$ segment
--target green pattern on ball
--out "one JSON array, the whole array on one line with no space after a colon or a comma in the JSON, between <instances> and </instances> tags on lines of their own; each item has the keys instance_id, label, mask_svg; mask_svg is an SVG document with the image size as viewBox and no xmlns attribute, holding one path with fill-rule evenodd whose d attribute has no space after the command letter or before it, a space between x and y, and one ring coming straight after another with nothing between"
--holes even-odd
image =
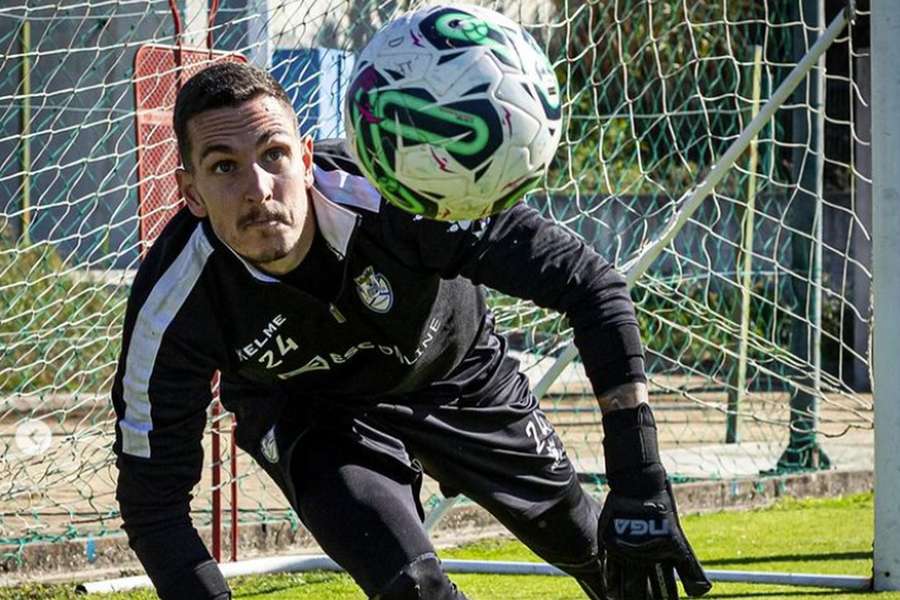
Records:
<instances>
[{"instance_id":1,"label":"green pattern on ball","mask_svg":"<svg viewBox=\"0 0 900 600\"><path fill-rule=\"evenodd\" d=\"M359 133L356 137L356 149L361 162L361 167L388 201L406 211L416 214L434 216L438 210L438 204L425 199L398 179L393 162L384 148L384 137L388 135L396 139L414 144L424 143L443 148L452 153L463 156L471 156L483 151L490 141L490 127L481 116L451 107L438 105L433 101L395 90L380 91L376 89L367 91L357 90L350 108L350 114L354 129ZM468 130L471 134L447 137L446 133L431 131L390 118L388 114L390 107L398 107L407 113L417 112L437 121ZM363 104L364 94L377 122L368 122L359 107Z\"/></svg>"},{"instance_id":2,"label":"green pattern on ball","mask_svg":"<svg viewBox=\"0 0 900 600\"><path fill-rule=\"evenodd\" d=\"M379 124L384 130L412 142L422 142L441 147L451 152L463 155L474 155L484 149L488 142L489 130L486 122L480 116L437 104L432 101L398 91L391 90L382 92L373 91L368 94L374 97L374 115L382 120ZM415 111L441 121L470 129L474 134L473 140L465 141L458 136L449 138L441 132L433 132L387 118L387 108L391 105L399 106L409 111Z\"/></svg>"},{"instance_id":3,"label":"green pattern on ball","mask_svg":"<svg viewBox=\"0 0 900 600\"><path fill-rule=\"evenodd\" d=\"M538 176L524 181L513 190L496 201L491 207L489 214L496 214L513 206L523 199L525 193L537 185L540 181L542 177Z\"/></svg>"},{"instance_id":4,"label":"green pattern on ball","mask_svg":"<svg viewBox=\"0 0 900 600\"><path fill-rule=\"evenodd\" d=\"M501 55L512 65L522 65L516 52L511 52L509 47L488 35L493 32L502 39L506 37L502 31L491 27L491 24L478 17L462 12L453 12L442 15L435 22L435 29L442 35L451 40L474 43L488 48L494 52ZM458 26L451 26L452 22L458 22Z\"/></svg>"}]
</instances>

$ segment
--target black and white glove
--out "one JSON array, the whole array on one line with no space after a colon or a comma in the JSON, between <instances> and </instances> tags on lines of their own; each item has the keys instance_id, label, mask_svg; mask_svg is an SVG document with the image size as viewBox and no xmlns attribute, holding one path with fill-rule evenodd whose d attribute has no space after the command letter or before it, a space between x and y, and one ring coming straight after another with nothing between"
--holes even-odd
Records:
<instances>
[{"instance_id":1,"label":"black and white glove","mask_svg":"<svg viewBox=\"0 0 900 600\"><path fill-rule=\"evenodd\" d=\"M599 527L600 540L606 551L606 584L609 598L615 600L677 600L678 595L675 579L676 570L686 592L691 597L702 596L712 587L681 528L672 491L659 457L656 426L650 407L641 403L637 408L616 410L604 416L604 450L610 490L601 513Z\"/></svg>"}]
</instances>

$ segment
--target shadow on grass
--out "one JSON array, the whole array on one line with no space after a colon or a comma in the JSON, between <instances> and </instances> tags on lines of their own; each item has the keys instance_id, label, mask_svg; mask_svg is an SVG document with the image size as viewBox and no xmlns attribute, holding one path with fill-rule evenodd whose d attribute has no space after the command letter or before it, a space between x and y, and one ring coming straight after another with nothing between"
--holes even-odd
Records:
<instances>
[{"instance_id":1,"label":"shadow on grass","mask_svg":"<svg viewBox=\"0 0 900 600\"><path fill-rule=\"evenodd\" d=\"M773 555L754 557L744 557L724 558L709 560L701 560L702 564L706 567L716 565L735 565L780 562L787 562L845 560L870 559L872 555L868 552L845 552L825 553Z\"/></svg>"}]
</instances>

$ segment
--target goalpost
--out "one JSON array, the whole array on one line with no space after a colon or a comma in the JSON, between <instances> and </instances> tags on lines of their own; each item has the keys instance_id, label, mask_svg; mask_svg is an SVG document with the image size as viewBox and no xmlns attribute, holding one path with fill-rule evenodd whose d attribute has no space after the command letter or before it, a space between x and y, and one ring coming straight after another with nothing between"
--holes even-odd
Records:
<instances>
[{"instance_id":1,"label":"goalpost","mask_svg":"<svg viewBox=\"0 0 900 600\"><path fill-rule=\"evenodd\" d=\"M528 202L590 243L627 273L639 314L664 462L676 483L690 483L694 510L728 507L852 480L859 490L876 481L875 587L900 590L900 529L891 500L900 492L895 461L900 418L896 361L900 322L889 310L900 294L897 102L894 68L900 61L900 11L893 2L876 2L872 9L834 0L686 2L682 0L479 0L523 23L544 46L560 80L567 123L556 163ZM0 552L13 573L55 556L101 566L125 557L114 495L113 417L107 397L115 365L128 286L142 252L142 188L162 190L160 212L175 210L178 200L165 192L174 145L164 130L154 131L152 152L169 158L147 171L138 137L134 82L159 75L134 69L138 47L201 46L211 38L214 50L268 67L284 83L305 132L324 137L341 131L339 103L356 53L381 24L419 1L331 0L134 0L34 3L16 0L0 7L0 427ZM592 494L605 491L599 412L562 317L518 300L491 295L497 319ZM213 463L232 464L237 478L207 469L191 510L199 528L228 523L233 545L257 552L277 535L302 543L302 529L277 490L249 460L218 441L230 418L216 416L207 448L218 447ZM445 500L433 484L422 495L436 537L487 536L497 530L470 502ZM793 583L858 587L869 583L859 578L807 579ZM168 89L152 116L161 118L174 96ZM740 576L767 583L777 574ZM172 9L185 21L179 37Z\"/></svg>"},{"instance_id":2,"label":"goalpost","mask_svg":"<svg viewBox=\"0 0 900 600\"><path fill-rule=\"evenodd\" d=\"M900 172L897 168L900 160L900 126L896 117L900 110L900 80L897 76L897 62L900 58L900 46L897 42L900 31L900 6L896 3L876 3L872 10L873 28L873 42L872 81L877 83L872 92L872 122L879 126L872 128L872 145L873 219L874 301L878 332L874 337L873 364L876 375L874 392L879 400L875 405L877 424L875 439L876 465L874 565L874 589L879 590L900 590L900 522L897 518L897 499L900 492L900 469L897 462L900 455L900 397L900 374L896 359L900 354L900 321L892 311L900 294L900 270L897 263L900 252Z\"/></svg>"}]
</instances>

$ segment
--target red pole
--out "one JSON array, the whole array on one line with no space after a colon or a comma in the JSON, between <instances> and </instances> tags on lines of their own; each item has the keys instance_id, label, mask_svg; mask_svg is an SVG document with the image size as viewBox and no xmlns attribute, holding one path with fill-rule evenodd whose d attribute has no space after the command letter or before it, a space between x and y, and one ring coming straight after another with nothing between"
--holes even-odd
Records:
<instances>
[{"instance_id":1,"label":"red pole","mask_svg":"<svg viewBox=\"0 0 900 600\"><path fill-rule=\"evenodd\" d=\"M169 0L169 5L172 15L175 34L176 49L175 54L175 61L178 72L178 82L177 87L180 88L181 82L182 50L182 39L183 27L180 12L176 0Z\"/></svg>"},{"instance_id":2,"label":"red pole","mask_svg":"<svg viewBox=\"0 0 900 600\"><path fill-rule=\"evenodd\" d=\"M207 47L211 59L214 46L214 33L213 31L216 17L219 7L219 0L211 0L208 11Z\"/></svg>"},{"instance_id":3,"label":"red pole","mask_svg":"<svg viewBox=\"0 0 900 600\"><path fill-rule=\"evenodd\" d=\"M212 555L217 562L221 562L222 522L221 507L221 467L222 463L220 441L221 434L220 427L221 406L218 399L218 390L219 376L218 372L213 376L212 385L213 395L211 432L212 440L212 526L211 534L212 540Z\"/></svg>"},{"instance_id":4,"label":"red pole","mask_svg":"<svg viewBox=\"0 0 900 600\"><path fill-rule=\"evenodd\" d=\"M238 490L237 475L238 471L237 462L237 450L235 433L236 427L236 421L234 415L232 415L231 440L231 561L235 563L238 559L238 518L239 514L238 499Z\"/></svg>"}]
</instances>

